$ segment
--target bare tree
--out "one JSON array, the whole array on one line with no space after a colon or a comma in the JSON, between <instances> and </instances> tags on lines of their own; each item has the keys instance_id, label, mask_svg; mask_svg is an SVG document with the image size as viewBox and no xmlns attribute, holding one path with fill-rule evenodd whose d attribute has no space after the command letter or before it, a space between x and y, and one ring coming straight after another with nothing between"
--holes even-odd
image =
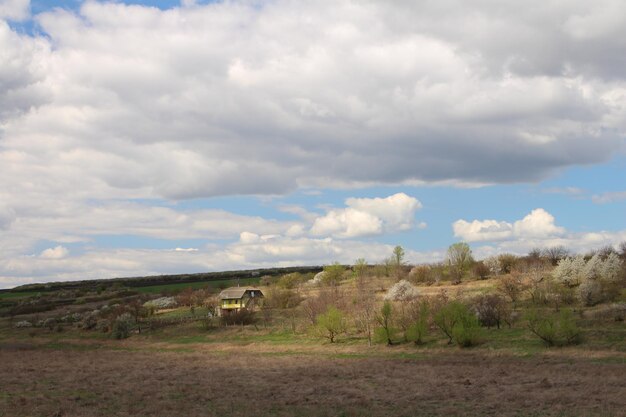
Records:
<instances>
[{"instance_id":1,"label":"bare tree","mask_svg":"<svg viewBox=\"0 0 626 417\"><path fill-rule=\"evenodd\" d=\"M366 280L357 278L356 283L356 295L354 300L355 308L355 320L358 328L366 334L368 341L368 346L372 345L373 322L375 317L375 292L370 282Z\"/></svg>"},{"instance_id":2,"label":"bare tree","mask_svg":"<svg viewBox=\"0 0 626 417\"><path fill-rule=\"evenodd\" d=\"M544 251L544 255L551 263L554 267L558 264L559 260L563 259L567 257L569 253L567 249L563 246L553 246L555 247L546 248Z\"/></svg>"}]
</instances>

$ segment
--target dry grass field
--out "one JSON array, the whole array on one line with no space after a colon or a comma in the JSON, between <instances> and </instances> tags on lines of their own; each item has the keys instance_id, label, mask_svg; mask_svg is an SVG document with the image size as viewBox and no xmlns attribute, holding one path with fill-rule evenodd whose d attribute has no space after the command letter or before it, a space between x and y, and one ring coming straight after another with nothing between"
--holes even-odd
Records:
<instances>
[{"instance_id":1,"label":"dry grass field","mask_svg":"<svg viewBox=\"0 0 626 417\"><path fill-rule=\"evenodd\" d=\"M264 344L252 344L239 346L190 344L185 346L126 341L119 345L114 342L40 345L36 339L32 342L0 342L0 416L224 416L446 416L455 415L480 416L626 416L626 365L623 358L589 358L574 352L560 351L527 357L482 351L422 352L382 347L321 347L302 351Z\"/></svg>"},{"instance_id":2,"label":"dry grass field","mask_svg":"<svg viewBox=\"0 0 626 417\"><path fill-rule=\"evenodd\" d=\"M549 346L530 332L524 313L532 307L528 299L520 300L508 325L481 329L479 338L471 348L459 348L431 323L421 345L405 341L398 331L391 346L379 342L369 347L364 333L355 327L355 283L347 279L334 294L343 294L342 304L351 325L331 343L317 332L302 306L259 311L255 322L245 325L225 325L215 318L207 319L207 307L163 309L148 317L143 315L124 340L114 340L111 330L85 329L79 321L73 323L60 319L79 312L84 316L96 307L105 311L104 305L129 302L122 298L62 305L50 310L0 318L0 417L199 416L514 416L626 417L626 324L615 315L622 307L626 295L623 290L619 304L605 304L589 307L575 306L574 320L583 337L578 344ZM466 281L457 286L446 283L420 287L420 296L437 297L445 291L448 297L467 300L496 290L498 279ZM374 291L378 310L394 279L377 279ZM304 286L295 291L304 300L323 297L322 289ZM56 325L17 326L23 319L38 324L54 318ZM553 311L550 306L542 306L544 311Z\"/></svg>"}]
</instances>

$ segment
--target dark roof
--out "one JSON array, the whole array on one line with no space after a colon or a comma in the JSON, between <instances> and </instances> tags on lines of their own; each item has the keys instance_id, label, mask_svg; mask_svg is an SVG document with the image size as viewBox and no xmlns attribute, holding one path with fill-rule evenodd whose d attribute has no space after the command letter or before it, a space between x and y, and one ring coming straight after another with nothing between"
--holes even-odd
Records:
<instances>
[{"instance_id":1,"label":"dark roof","mask_svg":"<svg viewBox=\"0 0 626 417\"><path fill-rule=\"evenodd\" d=\"M253 287L231 287L223 290L219 295L219 299L238 299L242 298L247 291L253 291L258 292L262 297L262 293L260 289Z\"/></svg>"}]
</instances>

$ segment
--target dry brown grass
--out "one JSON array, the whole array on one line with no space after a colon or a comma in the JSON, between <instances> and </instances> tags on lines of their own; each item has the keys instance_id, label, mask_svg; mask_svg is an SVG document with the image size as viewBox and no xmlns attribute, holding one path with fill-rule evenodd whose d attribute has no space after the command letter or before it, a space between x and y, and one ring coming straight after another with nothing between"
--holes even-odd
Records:
<instances>
[{"instance_id":1,"label":"dry brown grass","mask_svg":"<svg viewBox=\"0 0 626 417\"><path fill-rule=\"evenodd\" d=\"M195 350L187 352L153 350L128 342L122 346L130 350L115 350L108 344L98 349L50 349L27 344L0 344L0 416L251 416L255 415L300 416L419 416L480 415L503 416L586 416L590 415L623 416L626 405L626 365L622 362L592 362L583 358L548 356L523 358L474 352L432 355L421 358L300 354L256 354L253 346Z\"/></svg>"}]
</instances>

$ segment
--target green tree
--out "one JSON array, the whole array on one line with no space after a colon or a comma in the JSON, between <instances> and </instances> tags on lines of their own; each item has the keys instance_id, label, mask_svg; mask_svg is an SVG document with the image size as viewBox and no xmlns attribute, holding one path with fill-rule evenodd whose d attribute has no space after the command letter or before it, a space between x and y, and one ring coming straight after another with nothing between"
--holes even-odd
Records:
<instances>
[{"instance_id":1,"label":"green tree","mask_svg":"<svg viewBox=\"0 0 626 417\"><path fill-rule=\"evenodd\" d=\"M474 261L471 250L468 244L464 242L458 242L453 244L448 248L446 260L454 283L460 283L462 278L466 271L470 268Z\"/></svg>"},{"instance_id":2,"label":"green tree","mask_svg":"<svg viewBox=\"0 0 626 417\"><path fill-rule=\"evenodd\" d=\"M346 268L337 262L332 263L334 264L326 265L322 268L324 273L322 277L322 281L325 285L329 285L333 286L338 284L343 277L343 272L344 274Z\"/></svg>"},{"instance_id":3,"label":"green tree","mask_svg":"<svg viewBox=\"0 0 626 417\"><path fill-rule=\"evenodd\" d=\"M389 301L385 301L381 309L379 314L377 315L376 319L380 326L381 331L381 335L388 345L392 345L392 334L393 336L392 321L393 309L391 304Z\"/></svg>"},{"instance_id":4,"label":"green tree","mask_svg":"<svg viewBox=\"0 0 626 417\"><path fill-rule=\"evenodd\" d=\"M325 313L318 315L316 319L316 329L321 336L329 339L330 343L334 343L337 335L345 331L345 319L343 313L334 306L330 306Z\"/></svg>"},{"instance_id":5,"label":"green tree","mask_svg":"<svg viewBox=\"0 0 626 417\"><path fill-rule=\"evenodd\" d=\"M353 267L356 278L359 280L365 277L367 270L368 265L366 260L364 258L360 258L355 261L355 263Z\"/></svg>"},{"instance_id":6,"label":"green tree","mask_svg":"<svg viewBox=\"0 0 626 417\"><path fill-rule=\"evenodd\" d=\"M402 268L404 264L405 251L401 246L397 245L393 250L393 254L391 258L392 267L397 278L400 279L402 274Z\"/></svg>"},{"instance_id":7,"label":"green tree","mask_svg":"<svg viewBox=\"0 0 626 417\"><path fill-rule=\"evenodd\" d=\"M448 338L448 344L452 344L453 341L462 347L468 347L477 343L480 332L480 325L476 316L466 305L459 301L451 301L441 307L434 316L433 320L435 324Z\"/></svg>"}]
</instances>

